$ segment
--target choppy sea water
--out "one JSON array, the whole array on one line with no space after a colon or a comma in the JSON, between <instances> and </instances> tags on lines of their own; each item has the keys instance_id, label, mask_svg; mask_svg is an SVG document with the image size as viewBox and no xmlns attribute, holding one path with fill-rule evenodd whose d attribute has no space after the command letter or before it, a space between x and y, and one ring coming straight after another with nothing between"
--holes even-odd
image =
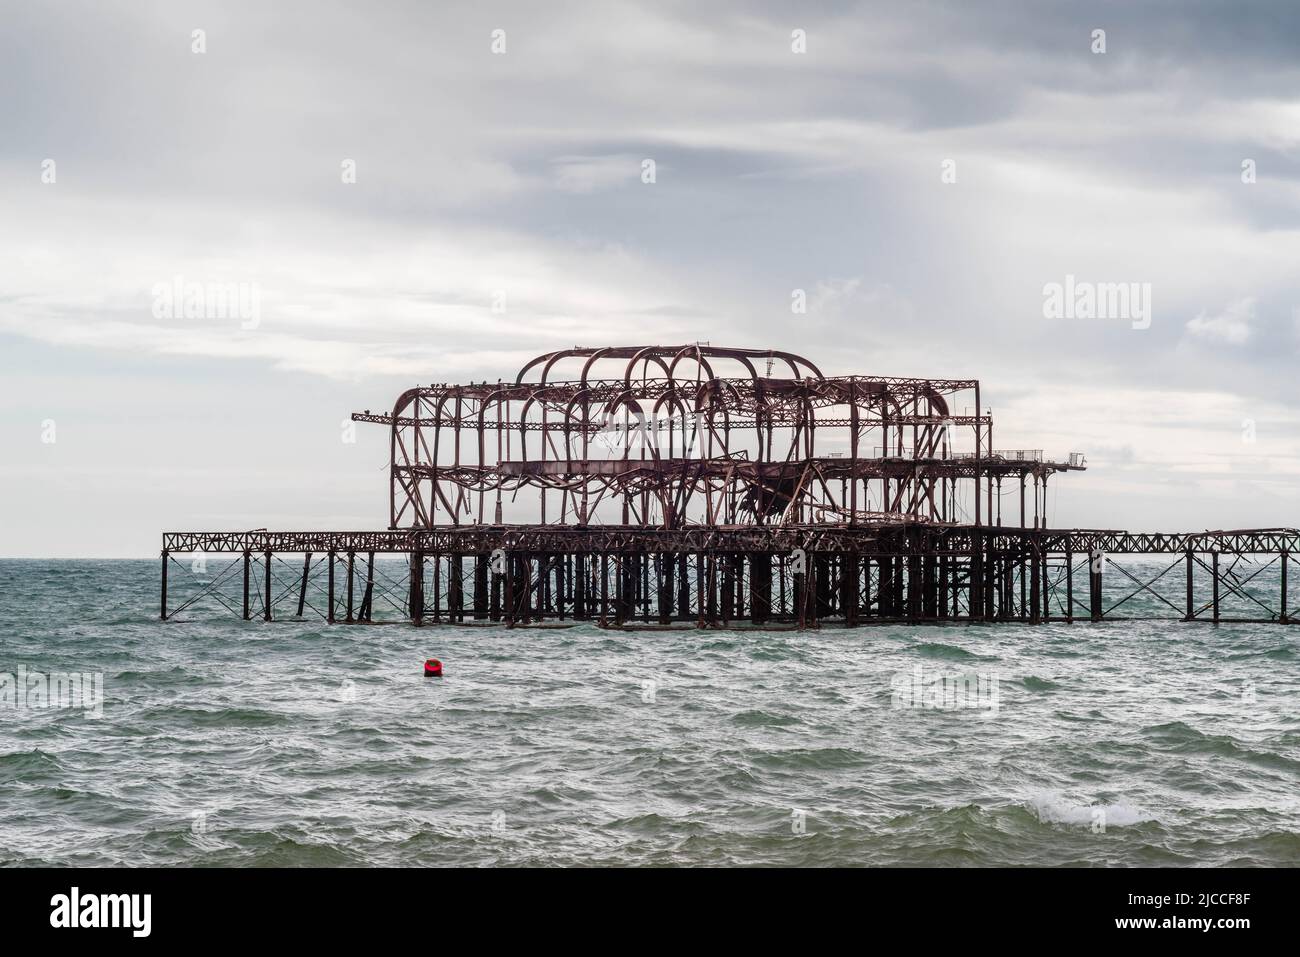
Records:
<instances>
[{"instance_id":1,"label":"choppy sea water","mask_svg":"<svg viewBox=\"0 0 1300 957\"><path fill-rule=\"evenodd\" d=\"M187 614L184 622L157 621L157 562L0 561L0 674L103 673L103 715L0 702L0 864L17 865L1293 865L1300 861L1300 727L1297 629L1279 626L1122 622L1086 624L833 628L802 632L645 631L321 625L237 620L216 606ZM446 662L445 678L425 679L420 666L431 655Z\"/></svg>"}]
</instances>

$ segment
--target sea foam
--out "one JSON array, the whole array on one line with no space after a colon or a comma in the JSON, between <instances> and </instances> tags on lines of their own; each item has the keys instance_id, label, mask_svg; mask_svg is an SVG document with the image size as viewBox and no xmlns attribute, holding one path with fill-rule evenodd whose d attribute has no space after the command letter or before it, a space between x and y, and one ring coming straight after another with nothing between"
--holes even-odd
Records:
<instances>
[{"instance_id":1,"label":"sea foam","mask_svg":"<svg viewBox=\"0 0 1300 957\"><path fill-rule=\"evenodd\" d=\"M1155 820L1155 816L1124 801L1106 804L1079 804L1059 794L1049 793L1040 793L1027 798L1026 805L1043 823L1088 826L1103 822L1106 827L1128 826Z\"/></svg>"}]
</instances>

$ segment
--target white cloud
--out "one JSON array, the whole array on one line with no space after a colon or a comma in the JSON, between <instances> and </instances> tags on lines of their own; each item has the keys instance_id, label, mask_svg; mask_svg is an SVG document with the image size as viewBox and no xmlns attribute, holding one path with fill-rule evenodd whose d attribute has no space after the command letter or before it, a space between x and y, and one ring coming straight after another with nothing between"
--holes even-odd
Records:
<instances>
[{"instance_id":1,"label":"white cloud","mask_svg":"<svg viewBox=\"0 0 1300 957\"><path fill-rule=\"evenodd\" d=\"M442 228L364 224L326 212L295 209L249 239L228 243L216 257L208 244L149 220L128 229L129 208L113 201L82 195L72 204L40 212L19 201L10 208L29 224L25 233L0 233L0 259L21 264L0 298L0 332L56 345L146 355L260 360L273 368L352 380L378 375L403 375L422 380L465 372L505 374L542 349L644 338L686 341L697 313L656 267L617 244L555 239L543 241L509 228L459 224ZM260 318L252 329L239 320L154 317L152 288L177 276L193 283L254 283L260 293ZM204 223L208 230L239 234L240 215L208 208L176 206L169 214L181 223Z\"/></svg>"},{"instance_id":2,"label":"white cloud","mask_svg":"<svg viewBox=\"0 0 1300 957\"><path fill-rule=\"evenodd\" d=\"M589 194L621 186L639 183L642 159L626 153L597 156L561 156L552 161L553 183L561 191L577 194Z\"/></svg>"},{"instance_id":3,"label":"white cloud","mask_svg":"<svg viewBox=\"0 0 1300 957\"><path fill-rule=\"evenodd\" d=\"M1253 333L1251 325L1255 318L1255 297L1245 297L1228 304L1223 311L1213 317L1203 313L1186 323L1186 329L1192 337L1210 342L1231 345L1242 345L1250 339Z\"/></svg>"}]
</instances>

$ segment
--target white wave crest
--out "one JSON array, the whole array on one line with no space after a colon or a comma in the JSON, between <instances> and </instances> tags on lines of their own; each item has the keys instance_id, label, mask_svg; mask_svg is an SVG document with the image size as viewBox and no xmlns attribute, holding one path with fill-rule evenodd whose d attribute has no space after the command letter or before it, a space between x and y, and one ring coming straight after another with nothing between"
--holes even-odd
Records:
<instances>
[{"instance_id":1,"label":"white wave crest","mask_svg":"<svg viewBox=\"0 0 1300 957\"><path fill-rule=\"evenodd\" d=\"M1027 807L1044 823L1085 826L1094 828L1128 826L1155 820L1155 816L1124 801L1107 804L1079 804L1058 794L1043 793L1030 796L1026 802Z\"/></svg>"}]
</instances>

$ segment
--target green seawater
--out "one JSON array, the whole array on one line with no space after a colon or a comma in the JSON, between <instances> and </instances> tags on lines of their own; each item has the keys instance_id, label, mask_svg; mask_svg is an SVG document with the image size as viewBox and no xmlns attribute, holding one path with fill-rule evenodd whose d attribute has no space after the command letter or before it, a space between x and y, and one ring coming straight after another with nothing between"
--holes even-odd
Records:
<instances>
[{"instance_id":1,"label":"green seawater","mask_svg":"<svg viewBox=\"0 0 1300 957\"><path fill-rule=\"evenodd\" d=\"M242 622L212 602L160 623L156 561L3 561L0 569L0 673L102 673L103 715L0 701L0 862L9 865L905 865L968 866L1293 865L1300 861L1300 629L1275 625L1210 625L1161 622L838 628L804 631L611 631L588 625L562 629ZM985 689L958 708L909 697L918 673ZM446 662L445 678L425 679L420 666L431 655ZM1161 612L1157 598L1145 596L1126 606L1133 614ZM1265 602L1277 583L1267 570L1251 583Z\"/></svg>"}]
</instances>

